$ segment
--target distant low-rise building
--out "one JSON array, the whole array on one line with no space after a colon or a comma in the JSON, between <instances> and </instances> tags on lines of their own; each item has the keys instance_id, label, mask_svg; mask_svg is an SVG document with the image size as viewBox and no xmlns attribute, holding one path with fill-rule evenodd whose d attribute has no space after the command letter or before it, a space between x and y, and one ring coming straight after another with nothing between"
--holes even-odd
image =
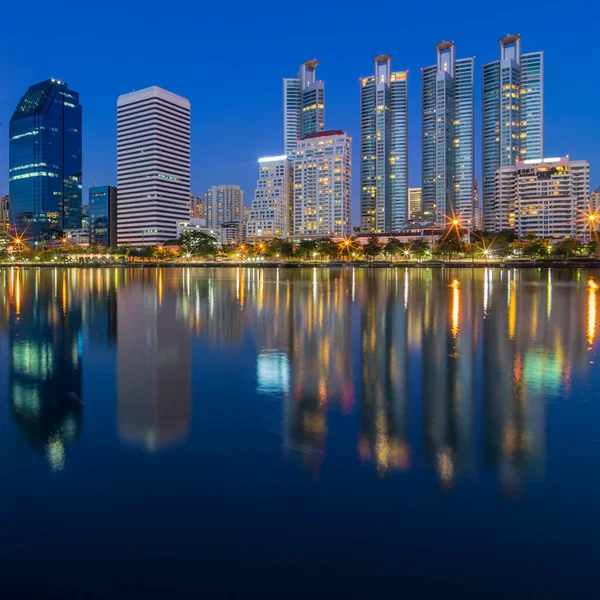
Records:
<instances>
[{"instance_id":1,"label":"distant low-rise building","mask_svg":"<svg viewBox=\"0 0 600 600\"><path fill-rule=\"evenodd\" d=\"M81 228L71 228L69 229L64 229L63 232L64 239L67 243L82 246L89 246L89 230Z\"/></svg>"},{"instance_id":2,"label":"distant low-rise building","mask_svg":"<svg viewBox=\"0 0 600 600\"><path fill-rule=\"evenodd\" d=\"M231 222L223 223L219 229L221 246L222 245L240 244L245 242L246 236L242 221L233 221Z\"/></svg>"},{"instance_id":3,"label":"distant low-rise building","mask_svg":"<svg viewBox=\"0 0 600 600\"><path fill-rule=\"evenodd\" d=\"M208 233L214 235L220 242L220 232L219 230L208 227L205 219L192 219L185 221L176 221L177 235L178 239L184 231L196 231Z\"/></svg>"},{"instance_id":4,"label":"distant low-rise building","mask_svg":"<svg viewBox=\"0 0 600 600\"><path fill-rule=\"evenodd\" d=\"M4 196L0 197L0 232L7 232L9 228L10 218L9 212L10 202L10 198L9 194Z\"/></svg>"},{"instance_id":5,"label":"distant low-rise building","mask_svg":"<svg viewBox=\"0 0 600 600\"><path fill-rule=\"evenodd\" d=\"M494 206L494 227L496 231L512 229L520 236L533 234L539 237L556 238L574 237L583 229L585 222L583 216L587 209L589 193L589 164L582 160L571 160L567 157L517 161L514 166L500 168L496 172Z\"/></svg>"}]
</instances>

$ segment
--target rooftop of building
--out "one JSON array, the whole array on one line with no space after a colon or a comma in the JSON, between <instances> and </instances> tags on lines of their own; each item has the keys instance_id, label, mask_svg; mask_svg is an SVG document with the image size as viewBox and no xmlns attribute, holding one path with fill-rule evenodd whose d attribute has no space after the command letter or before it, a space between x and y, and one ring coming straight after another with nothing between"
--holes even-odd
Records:
<instances>
[{"instance_id":1,"label":"rooftop of building","mask_svg":"<svg viewBox=\"0 0 600 600\"><path fill-rule=\"evenodd\" d=\"M150 98L157 97L187 109L190 109L190 101L187 99L174 93L157 86L150 86L150 87L120 95L117 101L117 106L120 107Z\"/></svg>"},{"instance_id":2,"label":"rooftop of building","mask_svg":"<svg viewBox=\"0 0 600 600\"><path fill-rule=\"evenodd\" d=\"M339 130L326 130L326 131L311 133L299 139L304 140L316 138L326 137L333 136L346 135L345 131Z\"/></svg>"}]
</instances>

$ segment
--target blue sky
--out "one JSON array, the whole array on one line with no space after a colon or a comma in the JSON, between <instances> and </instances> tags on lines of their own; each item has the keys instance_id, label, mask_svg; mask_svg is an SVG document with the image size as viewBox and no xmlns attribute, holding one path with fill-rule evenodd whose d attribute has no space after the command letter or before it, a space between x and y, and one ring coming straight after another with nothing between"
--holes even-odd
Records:
<instances>
[{"instance_id":1,"label":"blue sky","mask_svg":"<svg viewBox=\"0 0 600 600\"><path fill-rule=\"evenodd\" d=\"M382 1L374 5L363 3L205 2L172 1L167 3L107 0L102 4L68 0L56 4L32 0L26 7L12 0L3 7L0 35L0 194L8 193L8 122L21 96L31 84L53 76L65 81L80 94L84 117L84 200L97 172L97 184L116 184L116 96L155 84L191 99L192 108L192 192L200 193L215 183L240 184L246 192L246 203L250 204L258 171L257 158L282 152L282 77L296 77L298 65L309 58L319 59L318 77L326 82L326 127L346 130L354 139L354 180L353 213L356 221L358 207L359 77L372 73L375 54L391 53L394 70L409 69L409 185L420 186L420 68L435 63L435 44L444 38L456 41L458 57L476 56L477 143L476 170L480 175L480 111L481 65L499 57L498 38L509 32L523 35L523 52L545 50L546 65L546 156L568 155L590 161L593 189L600 184L600 85L593 62L600 9L590 3L575 10L555 0L520 10L497 4L470 1L407 3Z\"/></svg>"}]
</instances>

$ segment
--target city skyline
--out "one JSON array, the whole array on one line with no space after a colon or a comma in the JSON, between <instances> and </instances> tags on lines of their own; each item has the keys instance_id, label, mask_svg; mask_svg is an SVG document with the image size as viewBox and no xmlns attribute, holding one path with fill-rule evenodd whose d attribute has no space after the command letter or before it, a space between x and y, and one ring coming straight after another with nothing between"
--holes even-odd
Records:
<instances>
[{"instance_id":1,"label":"city skyline","mask_svg":"<svg viewBox=\"0 0 600 600\"><path fill-rule=\"evenodd\" d=\"M421 186L420 69L430 64L435 45L441 39L455 40L461 56L475 56L475 138L476 176L481 183L481 94L483 65L498 60L498 40L510 30L522 33L525 51L540 50L545 51L546 91L545 156L568 156L590 161L592 190L600 183L595 167L600 153L594 143L593 106L566 90L574 87L587 62L570 60L552 40L549 30L518 17L504 23L489 18L476 33L452 16L445 23L426 32L419 27L400 43L386 25L375 43L366 39L339 52L339 45L316 38L317 43L305 39L269 60L261 70L261 93L255 96L243 90L216 103L209 102L189 73L182 72L195 52L184 56L167 49L153 55L153 60L130 69L125 68L137 55L137 49L126 46L123 65L108 64L103 57L98 57L102 86L95 76L91 78L80 67L81 57L58 58L53 52L35 59L29 50L5 67L4 78L8 84L0 103L0 120L5 127L0 140L0 171L7 173L7 120L28 86L53 74L66 81L79 92L84 106L84 199L98 169L97 185L116 185L116 120L114 116L114 100L122 93L156 84L190 99L192 106L192 192L199 193L220 182L236 184L248 192L254 188L256 175L255 165L258 157L280 154L282 141L282 79L294 75L298 64L312 56L319 60L318 77L327 83L325 119L328 126L343 129L355 140L353 158L356 172L358 161L360 76L372 71L373 57L382 51L390 53L396 70L409 70L409 187ZM359 222L359 176L355 172L352 200L353 225ZM566 43L586 56L584 35L566 34ZM244 67L237 73L242 88L253 80L253 69ZM258 39L249 56L254 57L263 50L264 43ZM8 192L7 175L0 179L0 196ZM219 69L209 63L208 57L206 77L214 77ZM159 23L148 23L150 36L154 34ZM90 45L83 45L81 56L90 56Z\"/></svg>"}]
</instances>

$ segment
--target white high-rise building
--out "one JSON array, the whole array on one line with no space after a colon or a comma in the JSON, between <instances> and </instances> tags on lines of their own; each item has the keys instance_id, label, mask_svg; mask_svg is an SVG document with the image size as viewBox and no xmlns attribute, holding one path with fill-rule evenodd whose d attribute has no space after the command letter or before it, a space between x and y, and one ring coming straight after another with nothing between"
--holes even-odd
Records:
<instances>
[{"instance_id":1,"label":"white high-rise building","mask_svg":"<svg viewBox=\"0 0 600 600\"><path fill-rule=\"evenodd\" d=\"M206 221L206 225L213 229L219 229L223 223L240 222L243 220L244 192L238 185L221 185L212 186L204 195L202 207L203 217Z\"/></svg>"},{"instance_id":2,"label":"white high-rise building","mask_svg":"<svg viewBox=\"0 0 600 600\"><path fill-rule=\"evenodd\" d=\"M292 156L294 171L294 199L293 203L294 235L348 236L351 232L351 175L352 167L351 154L352 139L341 129L310 134L300 139Z\"/></svg>"},{"instance_id":3,"label":"white high-rise building","mask_svg":"<svg viewBox=\"0 0 600 600\"><path fill-rule=\"evenodd\" d=\"M496 171L495 184L495 195L493 212L497 219L493 228L499 230L514 229L519 236L534 234L540 237L558 238L575 237L584 227L589 194L589 164L582 160L573 161L566 157L561 158L531 159L516 162L515 166L502 167Z\"/></svg>"},{"instance_id":4,"label":"white high-rise building","mask_svg":"<svg viewBox=\"0 0 600 600\"><path fill-rule=\"evenodd\" d=\"M500 60L483 65L483 187L482 191L484 228L490 231L499 221L493 210L495 195L494 188L497 168L514 166L518 160L542 160L544 149L544 52L521 53L521 35L507 35L499 40L500 46Z\"/></svg>"},{"instance_id":5,"label":"white high-rise building","mask_svg":"<svg viewBox=\"0 0 600 600\"><path fill-rule=\"evenodd\" d=\"M282 237L291 234L292 216L292 205L293 185L291 164L286 155L271 157L259 158L259 176L256 189L248 217L246 233L247 239L254 239L260 237Z\"/></svg>"},{"instance_id":6,"label":"white high-rise building","mask_svg":"<svg viewBox=\"0 0 600 600\"><path fill-rule=\"evenodd\" d=\"M142 90L122 95L117 100L117 165L118 186L117 201L117 240L119 246L128 245L138 246L159 244L176 237L176 222L189 219L188 205L190 198L190 105L189 100L153 85Z\"/></svg>"},{"instance_id":7,"label":"white high-rise building","mask_svg":"<svg viewBox=\"0 0 600 600\"><path fill-rule=\"evenodd\" d=\"M316 59L307 61L300 66L298 78L283 78L284 145L284 153L289 156L295 148L298 139L312 133L323 131L325 127L324 118L324 82L316 80L316 68L319 64Z\"/></svg>"},{"instance_id":8,"label":"white high-rise building","mask_svg":"<svg viewBox=\"0 0 600 600\"><path fill-rule=\"evenodd\" d=\"M409 219L408 184L408 71L392 72L390 55L378 55L374 61L374 75L361 78L360 104L361 116L360 152L361 156L361 191L360 195L361 231L377 233L399 231Z\"/></svg>"},{"instance_id":9,"label":"white high-rise building","mask_svg":"<svg viewBox=\"0 0 600 600\"><path fill-rule=\"evenodd\" d=\"M419 221L422 217L422 188L408 188L409 221Z\"/></svg>"}]
</instances>

